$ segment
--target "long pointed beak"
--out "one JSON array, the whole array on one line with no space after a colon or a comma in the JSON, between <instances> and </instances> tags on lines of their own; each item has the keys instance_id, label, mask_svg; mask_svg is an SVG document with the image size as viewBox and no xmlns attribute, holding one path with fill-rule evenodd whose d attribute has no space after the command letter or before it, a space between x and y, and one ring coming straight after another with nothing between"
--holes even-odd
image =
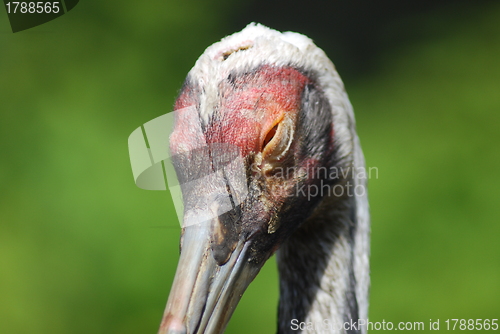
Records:
<instances>
[{"instance_id":1,"label":"long pointed beak","mask_svg":"<svg viewBox=\"0 0 500 334\"><path fill-rule=\"evenodd\" d=\"M248 260L250 243L243 241L237 241L235 246L227 261L220 266L213 255L212 246L213 224L218 224L217 219L184 227L181 243L181 253L176 274L158 334L166 334L223 333L226 326L244 291L260 270L260 266L251 265Z\"/></svg>"}]
</instances>

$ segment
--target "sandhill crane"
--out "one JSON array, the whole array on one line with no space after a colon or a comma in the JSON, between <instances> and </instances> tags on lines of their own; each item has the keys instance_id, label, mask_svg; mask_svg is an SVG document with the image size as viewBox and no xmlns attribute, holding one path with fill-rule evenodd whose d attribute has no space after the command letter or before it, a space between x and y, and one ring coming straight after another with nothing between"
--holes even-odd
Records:
<instances>
[{"instance_id":1,"label":"sandhill crane","mask_svg":"<svg viewBox=\"0 0 500 334\"><path fill-rule=\"evenodd\" d=\"M354 114L342 82L331 61L308 37L292 32L281 33L258 24L251 24L244 29L207 48L188 75L175 104L175 110L192 109L194 113L178 113L170 140L172 159L182 187L185 214L181 238L181 253L176 274L159 333L222 333L243 293L268 258L276 252L280 279L280 289L278 333L312 332L319 333L365 333L365 328L358 323L358 319L367 319L369 276L369 212L365 185L364 160L355 128ZM218 176L203 182L190 182L212 172ZM229 164L238 157L242 159L236 168ZM231 181L241 176L245 179L242 185ZM222 209L228 202L232 209Z\"/></svg>"}]
</instances>

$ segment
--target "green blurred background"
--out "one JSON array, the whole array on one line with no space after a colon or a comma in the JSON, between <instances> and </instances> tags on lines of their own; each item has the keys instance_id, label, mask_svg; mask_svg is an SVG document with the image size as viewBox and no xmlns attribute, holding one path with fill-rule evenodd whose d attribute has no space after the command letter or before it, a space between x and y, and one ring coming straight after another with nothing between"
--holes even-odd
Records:
<instances>
[{"instance_id":1,"label":"green blurred background","mask_svg":"<svg viewBox=\"0 0 500 334\"><path fill-rule=\"evenodd\" d=\"M171 0L162 2L114 1L81 1L70 13L41 26L15 34L11 32L4 9L0 9L0 333L131 333L156 333L177 264L179 228L168 192L143 191L134 185L128 156L127 137L139 125L169 111L187 72L208 45L256 20L279 30L293 30L309 35L326 51L339 69L356 112L358 127L368 165L378 167L379 178L369 180L372 217L371 294L370 321L425 321L450 318L483 319L500 318L499 134L500 116L500 5L499 1L389 1L316 1L296 2ZM227 333L275 333L278 284L275 262L272 258L245 294L228 327Z\"/></svg>"}]
</instances>

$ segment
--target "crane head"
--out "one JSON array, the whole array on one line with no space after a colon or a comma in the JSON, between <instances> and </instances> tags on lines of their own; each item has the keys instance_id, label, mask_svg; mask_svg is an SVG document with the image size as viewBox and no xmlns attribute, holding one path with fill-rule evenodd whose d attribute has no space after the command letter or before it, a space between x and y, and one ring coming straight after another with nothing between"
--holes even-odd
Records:
<instances>
[{"instance_id":1,"label":"crane head","mask_svg":"<svg viewBox=\"0 0 500 334\"><path fill-rule=\"evenodd\" d=\"M172 160L182 190L184 209L180 247L181 253L176 274L159 332L160 334L201 333L222 333L243 293L267 260L279 247L311 214L324 195L325 186L332 187L344 179L330 175L331 167L350 164L348 152L352 149L350 130L352 113L341 82L333 66L324 53L305 36L294 33L281 33L252 23L241 32L230 36L208 48L188 75L175 104L176 118L170 141Z\"/></svg>"}]
</instances>

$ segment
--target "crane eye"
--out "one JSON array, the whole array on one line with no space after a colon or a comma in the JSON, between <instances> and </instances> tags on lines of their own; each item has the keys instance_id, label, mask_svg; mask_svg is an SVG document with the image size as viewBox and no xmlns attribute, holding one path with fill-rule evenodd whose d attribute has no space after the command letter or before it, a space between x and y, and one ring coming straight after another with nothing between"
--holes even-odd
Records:
<instances>
[{"instance_id":1,"label":"crane eye","mask_svg":"<svg viewBox=\"0 0 500 334\"><path fill-rule=\"evenodd\" d=\"M284 117L281 121L275 124L267 133L263 141L262 150L263 157L269 162L273 162L278 161L285 156L289 149L293 138L293 122L289 117Z\"/></svg>"},{"instance_id":2,"label":"crane eye","mask_svg":"<svg viewBox=\"0 0 500 334\"><path fill-rule=\"evenodd\" d=\"M264 148L269 144L267 143L271 142L275 135L277 131L279 123L275 125L274 125L272 129L268 132L264 140L262 149L264 150Z\"/></svg>"}]
</instances>

